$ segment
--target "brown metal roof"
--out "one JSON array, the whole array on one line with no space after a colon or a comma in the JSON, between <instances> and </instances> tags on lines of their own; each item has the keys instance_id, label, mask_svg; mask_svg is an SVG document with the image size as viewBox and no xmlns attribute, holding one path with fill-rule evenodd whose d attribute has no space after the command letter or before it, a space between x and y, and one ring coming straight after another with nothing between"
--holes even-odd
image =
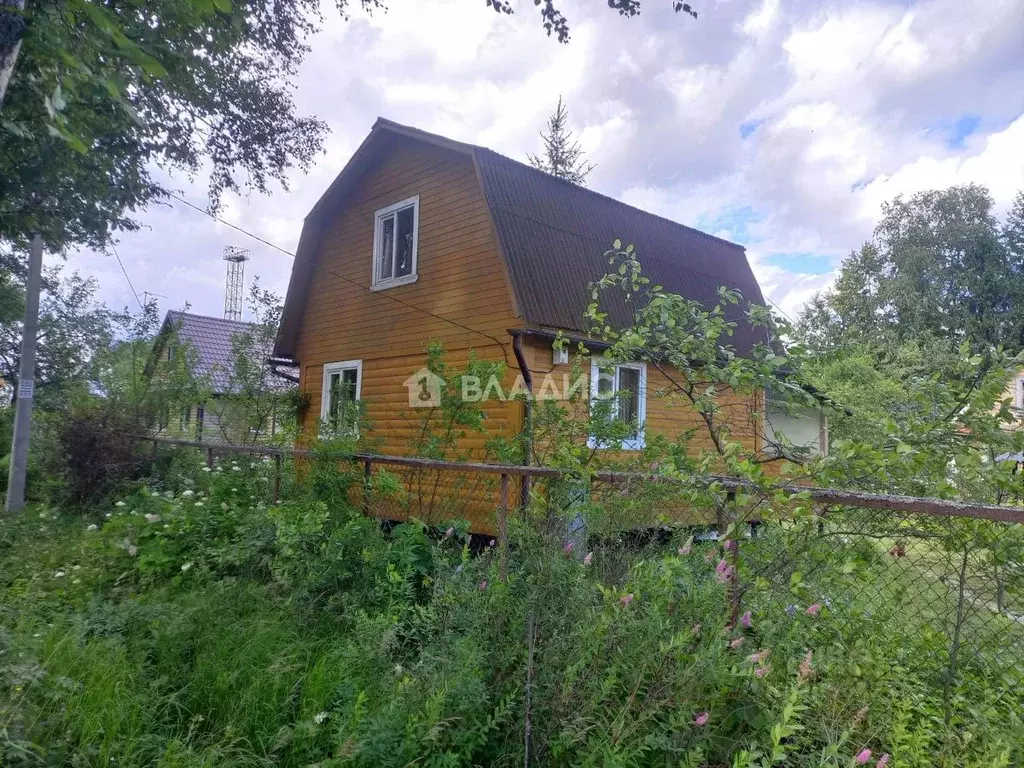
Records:
<instances>
[{"instance_id":1,"label":"brown metal roof","mask_svg":"<svg viewBox=\"0 0 1024 768\"><path fill-rule=\"evenodd\" d=\"M645 274L668 291L711 304L716 301L720 285L741 291L746 303L764 304L763 297L741 246L690 228L555 177L482 147L457 142L379 118L366 140L306 219L289 288L275 355L291 356L294 352L305 293L311 278L319 231L325 218L343 202L344 194L373 163L394 136L405 136L471 156L475 164L519 309L526 324L584 332L583 314L590 300L589 286L609 270L605 254L616 238L635 245ZM764 330L740 323L730 342L740 355L766 339ZM624 305L602 304L613 324L622 325L630 321ZM730 319L741 320L744 309L738 306Z\"/></svg>"}]
</instances>

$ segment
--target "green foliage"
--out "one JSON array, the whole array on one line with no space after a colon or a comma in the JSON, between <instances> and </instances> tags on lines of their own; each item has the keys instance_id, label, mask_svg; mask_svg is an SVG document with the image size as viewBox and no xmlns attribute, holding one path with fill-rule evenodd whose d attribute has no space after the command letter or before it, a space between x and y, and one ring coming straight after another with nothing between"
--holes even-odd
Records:
<instances>
[{"instance_id":1,"label":"green foliage","mask_svg":"<svg viewBox=\"0 0 1024 768\"><path fill-rule=\"evenodd\" d=\"M115 331L116 314L95 300L96 280L78 274L64 275L58 267L45 271L40 302L36 373L36 405L49 409L64 408L71 401L85 393L94 361L112 342ZM21 282L22 269L14 259L0 257L0 284L8 286L12 294L16 293L18 307L12 307L9 316L0 311L0 376L8 387L16 387L20 371L23 300Z\"/></svg>"},{"instance_id":2,"label":"green foliage","mask_svg":"<svg viewBox=\"0 0 1024 768\"><path fill-rule=\"evenodd\" d=\"M272 4L174 0L140 3L110 6L86 0L29 3L27 10L28 27L2 109L0 125L5 150L0 161L0 229L7 244L23 248L30 233L39 231L50 248L60 250L74 243L104 247L113 229L138 227L130 214L169 191L152 176L154 165L194 173L209 167L211 201L215 206L224 190L240 190L241 183L264 192L276 182L284 184L290 165L308 166L320 149L325 126L316 119L298 116L289 90L297 67L308 49L303 40L315 29L316 0Z\"/></svg>"},{"instance_id":3,"label":"green foliage","mask_svg":"<svg viewBox=\"0 0 1024 768\"><path fill-rule=\"evenodd\" d=\"M547 133L540 134L544 145L543 157L531 154L527 157L531 165L556 177L581 186L585 185L586 178L595 166L585 160L582 149L577 142L572 142L572 134L567 129L568 112L560 96L555 112L550 116L547 125Z\"/></svg>"},{"instance_id":4,"label":"green foliage","mask_svg":"<svg viewBox=\"0 0 1024 768\"><path fill-rule=\"evenodd\" d=\"M816 349L830 350L847 343L865 343L882 349L909 341L930 344L932 339L942 342L947 357L965 340L976 353L1000 345L1016 353L1024 344L1024 292L1024 275L1021 271L1021 227L1024 199L1019 198L1002 228L992 213L993 202L986 188L969 185L919 193L908 199L898 197L886 205L872 241L846 258L833 288L817 296L803 312L799 325L800 336Z\"/></svg>"}]
</instances>

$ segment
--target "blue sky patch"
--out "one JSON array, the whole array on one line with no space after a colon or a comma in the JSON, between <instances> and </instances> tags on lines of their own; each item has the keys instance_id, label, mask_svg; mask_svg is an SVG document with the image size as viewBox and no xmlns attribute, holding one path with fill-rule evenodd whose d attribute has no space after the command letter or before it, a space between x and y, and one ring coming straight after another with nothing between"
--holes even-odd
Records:
<instances>
[{"instance_id":1,"label":"blue sky patch","mask_svg":"<svg viewBox=\"0 0 1024 768\"><path fill-rule=\"evenodd\" d=\"M824 275L832 272L834 267L829 256L821 253L803 252L785 253L773 254L764 258L766 263L776 266L789 272L803 274Z\"/></svg>"},{"instance_id":2,"label":"blue sky patch","mask_svg":"<svg viewBox=\"0 0 1024 768\"><path fill-rule=\"evenodd\" d=\"M727 238L740 243L749 243L757 240L749 235L747 228L749 224L763 220L764 216L749 206L740 206L726 209L716 215L702 215L698 220L695 227L710 234L723 235Z\"/></svg>"},{"instance_id":3,"label":"blue sky patch","mask_svg":"<svg viewBox=\"0 0 1024 768\"><path fill-rule=\"evenodd\" d=\"M756 120L753 120L742 123L739 128L739 132L741 139L745 139L755 132L766 121L763 119Z\"/></svg>"},{"instance_id":4,"label":"blue sky patch","mask_svg":"<svg viewBox=\"0 0 1024 768\"><path fill-rule=\"evenodd\" d=\"M966 114L956 119L945 120L929 126L929 132L933 132L943 136L947 147L951 149L963 149L967 138L975 132L979 126L981 121L980 116L973 114Z\"/></svg>"}]
</instances>

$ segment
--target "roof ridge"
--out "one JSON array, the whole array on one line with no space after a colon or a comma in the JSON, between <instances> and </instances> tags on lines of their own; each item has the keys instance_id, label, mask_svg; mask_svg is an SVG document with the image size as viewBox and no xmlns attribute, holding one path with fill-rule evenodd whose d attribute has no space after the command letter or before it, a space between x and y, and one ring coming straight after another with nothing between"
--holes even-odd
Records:
<instances>
[{"instance_id":1,"label":"roof ridge","mask_svg":"<svg viewBox=\"0 0 1024 768\"><path fill-rule=\"evenodd\" d=\"M167 316L173 315L185 317L190 317L226 323L250 326L256 326L260 324L251 321L237 320L190 312L179 310L167 310Z\"/></svg>"}]
</instances>

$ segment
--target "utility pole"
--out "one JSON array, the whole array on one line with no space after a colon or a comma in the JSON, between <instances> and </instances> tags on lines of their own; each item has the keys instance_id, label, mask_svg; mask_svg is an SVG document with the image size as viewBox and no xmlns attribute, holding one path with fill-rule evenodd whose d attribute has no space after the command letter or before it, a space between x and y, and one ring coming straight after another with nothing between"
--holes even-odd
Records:
<instances>
[{"instance_id":1,"label":"utility pole","mask_svg":"<svg viewBox=\"0 0 1024 768\"><path fill-rule=\"evenodd\" d=\"M14 514L22 512L25 501L25 490L34 390L36 351L43 243L41 236L37 233L33 238L30 249L29 266L26 284L26 300L19 374L6 503L6 512Z\"/></svg>"}]
</instances>

